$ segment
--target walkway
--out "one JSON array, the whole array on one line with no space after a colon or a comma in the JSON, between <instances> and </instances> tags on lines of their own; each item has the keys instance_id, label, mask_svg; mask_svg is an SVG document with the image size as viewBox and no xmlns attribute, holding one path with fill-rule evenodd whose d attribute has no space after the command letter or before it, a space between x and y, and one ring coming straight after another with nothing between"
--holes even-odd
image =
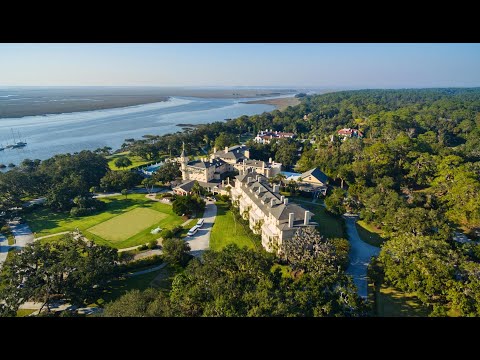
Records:
<instances>
[{"instance_id":1,"label":"walkway","mask_svg":"<svg viewBox=\"0 0 480 360\"><path fill-rule=\"evenodd\" d=\"M117 192L113 192L109 193L95 193L93 197L94 198L102 198L122 195L121 193ZM131 189L129 190L129 194L134 193L139 194L143 194L143 193L147 194L149 192L144 188L134 188L136 189ZM164 188L152 188L154 189L150 189L150 193L160 193L164 192L169 191L168 189Z\"/></svg>"},{"instance_id":2,"label":"walkway","mask_svg":"<svg viewBox=\"0 0 480 360\"><path fill-rule=\"evenodd\" d=\"M203 227L198 230L196 234L190 237L185 237L185 239L189 244L191 249L190 253L195 256L200 256L203 252L209 248L210 235L216 216L217 212L217 208L214 202L208 201L206 207L203 217L204 221Z\"/></svg>"},{"instance_id":3,"label":"walkway","mask_svg":"<svg viewBox=\"0 0 480 360\"><path fill-rule=\"evenodd\" d=\"M128 273L124 275L127 277L129 277L141 275L153 272L160 270L166 266L168 264L164 262L164 263L161 264L155 267L140 271L132 273Z\"/></svg>"},{"instance_id":4,"label":"walkway","mask_svg":"<svg viewBox=\"0 0 480 360\"><path fill-rule=\"evenodd\" d=\"M357 215L345 214L343 216L345 220L347 229L347 233L351 247L349 255L350 259L350 263L347 269L347 273L353 277L354 282L357 287L359 296L366 298L367 296L367 267L370 261L371 257L379 254L380 249L364 242L359 235L355 224L357 220Z\"/></svg>"},{"instance_id":5,"label":"walkway","mask_svg":"<svg viewBox=\"0 0 480 360\"><path fill-rule=\"evenodd\" d=\"M34 241L40 240L43 239L57 236L62 235L68 234L72 232L70 231L64 231L66 232L61 232L49 235L39 237L35 238L34 237Z\"/></svg>"}]
</instances>

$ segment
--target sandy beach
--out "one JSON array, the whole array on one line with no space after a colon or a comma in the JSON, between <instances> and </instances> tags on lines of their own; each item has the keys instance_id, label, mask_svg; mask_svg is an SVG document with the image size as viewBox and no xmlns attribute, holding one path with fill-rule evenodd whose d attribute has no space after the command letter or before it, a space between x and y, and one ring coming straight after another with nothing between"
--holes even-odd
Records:
<instances>
[{"instance_id":1,"label":"sandy beach","mask_svg":"<svg viewBox=\"0 0 480 360\"><path fill-rule=\"evenodd\" d=\"M279 110L283 110L287 108L289 106L294 106L300 104L300 100L298 98L292 97L289 97L285 98L277 98L261 100L249 101L248 101L244 103L251 104L265 104L274 105Z\"/></svg>"}]
</instances>

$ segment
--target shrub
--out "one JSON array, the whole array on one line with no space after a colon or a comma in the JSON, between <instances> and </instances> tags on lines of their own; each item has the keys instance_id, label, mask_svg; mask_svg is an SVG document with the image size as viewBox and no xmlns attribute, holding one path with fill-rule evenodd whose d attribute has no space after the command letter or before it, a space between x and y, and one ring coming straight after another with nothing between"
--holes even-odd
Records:
<instances>
[{"instance_id":1,"label":"shrub","mask_svg":"<svg viewBox=\"0 0 480 360\"><path fill-rule=\"evenodd\" d=\"M148 248L150 249L154 249L157 248L157 241L155 240L151 240L148 244Z\"/></svg>"},{"instance_id":2,"label":"shrub","mask_svg":"<svg viewBox=\"0 0 480 360\"><path fill-rule=\"evenodd\" d=\"M87 215L89 212L88 210L84 208L74 207L70 210L70 216L75 217L79 217Z\"/></svg>"},{"instance_id":3,"label":"shrub","mask_svg":"<svg viewBox=\"0 0 480 360\"><path fill-rule=\"evenodd\" d=\"M170 239L174 237L174 232L173 234L172 230L166 229L164 229L161 234L162 238L165 239Z\"/></svg>"},{"instance_id":4,"label":"shrub","mask_svg":"<svg viewBox=\"0 0 480 360\"><path fill-rule=\"evenodd\" d=\"M191 257L188 253L190 251L190 247L188 243L181 239L177 239L173 238L174 239L167 239L163 241L163 254L165 261L172 265L179 265L184 266L187 264Z\"/></svg>"},{"instance_id":5,"label":"shrub","mask_svg":"<svg viewBox=\"0 0 480 360\"><path fill-rule=\"evenodd\" d=\"M174 227L171 231L173 235L173 237L175 237L179 235L183 230L183 227L178 225Z\"/></svg>"},{"instance_id":6,"label":"shrub","mask_svg":"<svg viewBox=\"0 0 480 360\"><path fill-rule=\"evenodd\" d=\"M118 270L121 274L123 272L135 270L153 265L158 265L162 263L163 263L163 257L159 255L155 255L150 257L144 258L126 263L118 266Z\"/></svg>"},{"instance_id":7,"label":"shrub","mask_svg":"<svg viewBox=\"0 0 480 360\"><path fill-rule=\"evenodd\" d=\"M133 253L129 251L124 251L126 252L122 252L118 253L118 258L119 262L123 263L127 263L133 260L134 256L134 254Z\"/></svg>"},{"instance_id":8,"label":"shrub","mask_svg":"<svg viewBox=\"0 0 480 360\"><path fill-rule=\"evenodd\" d=\"M145 244L143 245L138 248L140 251L147 250L148 248L149 247Z\"/></svg>"}]
</instances>

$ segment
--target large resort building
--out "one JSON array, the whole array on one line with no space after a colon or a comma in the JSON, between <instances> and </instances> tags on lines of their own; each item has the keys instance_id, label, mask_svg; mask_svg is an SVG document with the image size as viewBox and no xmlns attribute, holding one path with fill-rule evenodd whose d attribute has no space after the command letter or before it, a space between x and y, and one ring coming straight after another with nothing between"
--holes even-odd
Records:
<instances>
[{"instance_id":1,"label":"large resort building","mask_svg":"<svg viewBox=\"0 0 480 360\"><path fill-rule=\"evenodd\" d=\"M182 179L182 183L173 189L175 193L182 195L188 194L190 192L194 182L198 181L201 186L215 193L223 193L225 189L229 184L228 176L234 173L240 173L255 172L263 175L267 177L272 177L280 173L282 164L274 162L270 157L268 162L250 159L250 155L249 148L244 145L237 145L239 146L227 147L223 150L218 151L214 147L214 152L208 157L190 161L183 150L179 159L181 165ZM227 182L224 181L227 177Z\"/></svg>"},{"instance_id":2,"label":"large resort building","mask_svg":"<svg viewBox=\"0 0 480 360\"><path fill-rule=\"evenodd\" d=\"M300 227L313 227L318 225L310 220L313 213L294 203L289 203L288 199L279 194L279 185L270 186L266 177L262 175L252 172L236 176L235 186L231 189L232 203L238 201L238 205L240 214L249 220L249 226L252 231L257 234L261 234L262 244L266 250L271 252L279 250L283 242L292 238Z\"/></svg>"}]
</instances>

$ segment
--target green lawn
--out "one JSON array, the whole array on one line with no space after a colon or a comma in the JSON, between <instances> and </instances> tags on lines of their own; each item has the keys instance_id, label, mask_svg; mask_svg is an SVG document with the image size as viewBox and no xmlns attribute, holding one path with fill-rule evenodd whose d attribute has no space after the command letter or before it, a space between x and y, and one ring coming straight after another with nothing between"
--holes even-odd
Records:
<instances>
[{"instance_id":1,"label":"green lawn","mask_svg":"<svg viewBox=\"0 0 480 360\"><path fill-rule=\"evenodd\" d=\"M218 201L216 202L217 210L217 216L211 232L210 243L210 249L218 251L220 250L229 244L235 244L241 247L247 246L249 248L255 248L255 244L252 238L250 237L248 232L244 230L241 224L235 224L232 212L228 208L228 204L224 202Z\"/></svg>"},{"instance_id":2,"label":"green lawn","mask_svg":"<svg viewBox=\"0 0 480 360\"><path fill-rule=\"evenodd\" d=\"M104 292L101 298L97 300L95 304L90 305L99 305L103 306L107 303L115 300L124 294L128 291L132 290L137 289L142 291L150 287L152 287L150 283L158 276L162 269L160 270L149 273L136 276L128 277L112 281Z\"/></svg>"},{"instance_id":3,"label":"green lawn","mask_svg":"<svg viewBox=\"0 0 480 360\"><path fill-rule=\"evenodd\" d=\"M123 241L133 236L148 227L151 227L169 215L147 208L136 208L124 214L115 217L92 227L88 229L89 232L101 237L106 240L112 241L113 243Z\"/></svg>"},{"instance_id":4,"label":"green lawn","mask_svg":"<svg viewBox=\"0 0 480 360\"><path fill-rule=\"evenodd\" d=\"M157 211L166 216L153 225L163 228L172 228L183 223L182 218L173 213L171 205L165 204L147 199L144 194L130 194L126 200L124 196L107 197L100 199L107 204L106 210L98 214L82 217L71 217L68 212L52 212L47 208L38 209L31 213L25 215L25 219L28 224L37 237L54 234L66 231L71 231L78 227L84 234L88 238L90 238L100 244L109 245L116 248L123 248L146 243L151 240L158 238L158 234L154 235L150 234L151 227L149 227L122 241L112 242L88 231L92 227L137 208L145 208Z\"/></svg>"},{"instance_id":5,"label":"green lawn","mask_svg":"<svg viewBox=\"0 0 480 360\"><path fill-rule=\"evenodd\" d=\"M317 203L305 202L297 201L297 204L314 213L312 220L319 224L317 228L320 234L328 238L347 238L344 226L344 220L339 216L334 216L328 213L324 207ZM292 199L293 203L297 199Z\"/></svg>"},{"instance_id":6,"label":"green lawn","mask_svg":"<svg viewBox=\"0 0 480 360\"><path fill-rule=\"evenodd\" d=\"M378 247L382 245L385 240L382 236L383 232L373 226L368 224L360 219L356 224L357 230L362 240L371 245Z\"/></svg>"},{"instance_id":7,"label":"green lawn","mask_svg":"<svg viewBox=\"0 0 480 360\"><path fill-rule=\"evenodd\" d=\"M108 161L109 159L108 165L111 170L126 170L147 164L151 163L151 161L146 161L141 158L141 157L137 156L129 155L129 151L126 152L118 153L107 157ZM132 163L132 165L126 168L120 168L116 167L114 163L116 159L123 156L128 157Z\"/></svg>"},{"instance_id":8,"label":"green lawn","mask_svg":"<svg viewBox=\"0 0 480 360\"><path fill-rule=\"evenodd\" d=\"M15 240L13 235L8 227L7 226L3 228L6 230L4 232L0 232L0 235L6 236L8 245L13 245L15 244Z\"/></svg>"},{"instance_id":9,"label":"green lawn","mask_svg":"<svg viewBox=\"0 0 480 360\"><path fill-rule=\"evenodd\" d=\"M291 267L287 265L275 264L274 264L271 269L272 272L274 272L277 268L280 269L283 278L290 278L292 277L291 273L292 271Z\"/></svg>"},{"instance_id":10,"label":"green lawn","mask_svg":"<svg viewBox=\"0 0 480 360\"><path fill-rule=\"evenodd\" d=\"M388 287L382 284L380 291L376 293L377 316L384 317L409 317L428 316L429 311L418 299L415 295L402 292L391 287Z\"/></svg>"},{"instance_id":11,"label":"green lawn","mask_svg":"<svg viewBox=\"0 0 480 360\"><path fill-rule=\"evenodd\" d=\"M18 309L17 312L16 316L19 317L25 317L38 310L32 309Z\"/></svg>"},{"instance_id":12,"label":"green lawn","mask_svg":"<svg viewBox=\"0 0 480 360\"><path fill-rule=\"evenodd\" d=\"M98 305L102 306L109 302L116 300L127 292L136 289L142 291L150 287L162 289L166 291L170 290L173 279L176 274L184 269L177 267L172 267L168 265L167 266L157 271L141 275L123 278L112 281L104 292L101 298L96 301L92 306L96 306Z\"/></svg>"}]
</instances>

